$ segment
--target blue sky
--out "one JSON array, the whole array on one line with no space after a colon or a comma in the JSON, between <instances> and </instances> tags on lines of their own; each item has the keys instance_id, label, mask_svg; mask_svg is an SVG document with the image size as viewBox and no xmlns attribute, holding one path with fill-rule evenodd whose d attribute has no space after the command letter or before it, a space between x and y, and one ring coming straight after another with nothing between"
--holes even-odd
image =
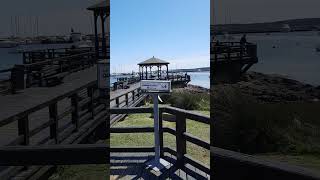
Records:
<instances>
[{"instance_id":1,"label":"blue sky","mask_svg":"<svg viewBox=\"0 0 320 180\"><path fill-rule=\"evenodd\" d=\"M209 66L209 34L210 12L210 0L111 0L111 46L111 72L129 72L138 70L137 62L138 63L154 56L170 62L169 68L173 69L178 68L188 68Z\"/></svg>"}]
</instances>

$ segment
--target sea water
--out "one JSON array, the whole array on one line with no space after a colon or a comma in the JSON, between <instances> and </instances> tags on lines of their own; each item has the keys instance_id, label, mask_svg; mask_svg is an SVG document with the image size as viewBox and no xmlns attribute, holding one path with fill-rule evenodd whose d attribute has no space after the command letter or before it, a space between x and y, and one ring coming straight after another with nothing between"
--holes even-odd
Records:
<instances>
[{"instance_id":1,"label":"sea water","mask_svg":"<svg viewBox=\"0 0 320 180\"><path fill-rule=\"evenodd\" d=\"M247 41L250 42L256 43L258 47L258 57L259 62L249 69L249 71L255 71L270 74L276 74L288 76L290 78L314 85L320 85L320 52L316 52L316 47L320 47L320 34L317 32L291 32L289 33L272 33L268 35L264 33L251 34L247 34ZM0 48L0 69L10 68L15 64L22 64L22 54L13 54L9 53L13 49ZM208 88L210 83L209 76L209 72L197 72L193 73L187 73L191 75L191 80L190 84L197 85ZM242 35L235 35L235 41L239 41ZM111 83L116 81L116 77L111 77L110 81ZM218 37L219 40L222 37Z\"/></svg>"},{"instance_id":2,"label":"sea water","mask_svg":"<svg viewBox=\"0 0 320 180\"><path fill-rule=\"evenodd\" d=\"M278 33L264 34L266 33L252 34L247 34L247 41L252 42L257 44L257 50L258 58L259 62L253 66L250 70L264 73L269 74L276 74L283 75L296 80L314 85L320 85L320 52L316 52L316 47L320 47L320 33L313 31L315 32L300 32ZM242 35L235 35L235 41L239 41ZM222 41L221 37L217 38Z\"/></svg>"}]
</instances>

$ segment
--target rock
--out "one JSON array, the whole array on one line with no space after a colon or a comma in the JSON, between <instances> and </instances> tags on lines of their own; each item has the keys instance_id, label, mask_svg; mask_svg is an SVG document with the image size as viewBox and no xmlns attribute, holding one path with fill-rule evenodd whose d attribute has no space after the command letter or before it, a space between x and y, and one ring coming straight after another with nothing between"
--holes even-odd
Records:
<instances>
[{"instance_id":1,"label":"rock","mask_svg":"<svg viewBox=\"0 0 320 180\"><path fill-rule=\"evenodd\" d=\"M232 88L236 88L244 94L251 96L261 102L283 102L312 101L315 99L319 99L320 93L320 87L313 87L312 85L303 83L296 80L293 80L283 76L274 74L270 75L260 73L256 72L249 72L243 76L241 81L235 84L223 84L217 85L213 87L213 91L218 88L227 87Z\"/></svg>"}]
</instances>

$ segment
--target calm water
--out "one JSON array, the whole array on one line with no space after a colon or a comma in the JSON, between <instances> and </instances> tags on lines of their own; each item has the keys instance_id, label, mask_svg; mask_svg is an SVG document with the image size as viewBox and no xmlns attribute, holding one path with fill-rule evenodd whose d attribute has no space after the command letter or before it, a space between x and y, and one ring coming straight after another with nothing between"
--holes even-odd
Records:
<instances>
[{"instance_id":1,"label":"calm water","mask_svg":"<svg viewBox=\"0 0 320 180\"><path fill-rule=\"evenodd\" d=\"M191 79L191 80L190 84L199 86L209 89L210 87L210 72L194 72L190 73L187 73L190 75Z\"/></svg>"},{"instance_id":2,"label":"calm water","mask_svg":"<svg viewBox=\"0 0 320 180\"><path fill-rule=\"evenodd\" d=\"M269 35L263 34L248 34L247 38L249 42L257 43L258 47L258 51L259 63L253 66L250 70L271 74L278 74L285 75L297 80L315 85L320 85L320 52L316 52L316 47L320 45L320 35L316 32L294 32L292 33L273 33ZM0 48L0 69L9 68L16 64L22 63L22 59L21 54L8 54L13 49L4 49ZM209 72L197 73L190 73L192 82L190 84L198 85L204 87L209 88ZM239 40L241 35L235 36L235 41ZM115 78L111 78L111 82L115 82Z\"/></svg>"},{"instance_id":3,"label":"calm water","mask_svg":"<svg viewBox=\"0 0 320 180\"><path fill-rule=\"evenodd\" d=\"M300 81L315 85L320 85L320 52L316 52L315 48L318 46L320 47L320 35L316 32L293 32L289 33L274 33L269 35L263 34L247 34L247 41L257 43L258 47L258 53L259 63L253 66L250 70L271 74L281 74ZM237 42L240 38L240 34L239 36L235 36Z\"/></svg>"},{"instance_id":4,"label":"calm water","mask_svg":"<svg viewBox=\"0 0 320 180\"><path fill-rule=\"evenodd\" d=\"M209 80L210 73L208 72L192 72L194 73L189 73L187 74L191 76L191 80L190 84L199 86L210 89L210 78ZM115 82L116 82L117 78L115 76L111 76L110 81L111 84ZM125 77L123 76L122 76L120 77Z\"/></svg>"}]
</instances>

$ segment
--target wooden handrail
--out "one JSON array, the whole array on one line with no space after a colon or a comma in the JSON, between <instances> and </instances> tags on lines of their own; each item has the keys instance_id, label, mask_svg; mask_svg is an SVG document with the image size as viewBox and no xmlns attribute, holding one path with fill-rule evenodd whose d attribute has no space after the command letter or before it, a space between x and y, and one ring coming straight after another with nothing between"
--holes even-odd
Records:
<instances>
[{"instance_id":1,"label":"wooden handrail","mask_svg":"<svg viewBox=\"0 0 320 180\"><path fill-rule=\"evenodd\" d=\"M6 146L0 147L0 166L12 166L45 165L63 165L86 164L107 164L109 161L109 147L105 144L74 144L70 145L52 145L30 146Z\"/></svg>"},{"instance_id":2,"label":"wooden handrail","mask_svg":"<svg viewBox=\"0 0 320 180\"><path fill-rule=\"evenodd\" d=\"M212 171L215 178L220 179L220 178L227 179L257 179L268 180L272 179L279 180L283 179L298 180L320 180L320 174L308 169L283 163L267 160L236 152L216 147L211 147L211 156L214 163Z\"/></svg>"}]
</instances>

